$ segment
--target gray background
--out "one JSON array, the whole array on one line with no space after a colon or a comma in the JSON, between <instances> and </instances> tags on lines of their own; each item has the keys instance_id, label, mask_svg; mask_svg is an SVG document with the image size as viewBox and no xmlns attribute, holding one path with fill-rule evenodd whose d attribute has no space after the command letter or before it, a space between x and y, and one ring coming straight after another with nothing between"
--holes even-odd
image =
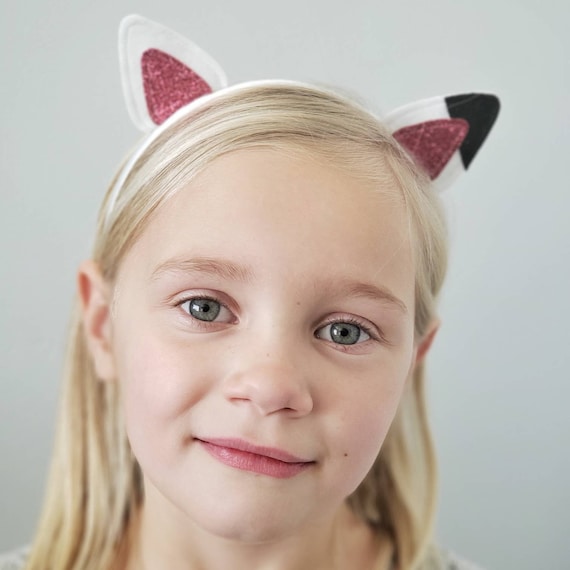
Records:
<instances>
[{"instance_id":1,"label":"gray background","mask_svg":"<svg viewBox=\"0 0 570 570\"><path fill-rule=\"evenodd\" d=\"M232 82L261 78L290 78L338 85L353 92L379 113L426 96L478 90L498 92L504 104L500 121L469 172L446 197L451 218L452 262L441 310L444 323L430 362L430 397L441 463L441 506L437 531L441 541L489 569L569 569L570 445L568 326L570 279L569 182L569 4L566 0L390 1L291 0L86 2L28 0L2 3L0 18L1 95L0 308L0 551L30 540L41 499L52 439L64 337L77 263L88 254L97 207L117 164L138 137L123 108L116 54L117 23L131 11L156 19L192 37L224 66Z\"/></svg>"}]
</instances>

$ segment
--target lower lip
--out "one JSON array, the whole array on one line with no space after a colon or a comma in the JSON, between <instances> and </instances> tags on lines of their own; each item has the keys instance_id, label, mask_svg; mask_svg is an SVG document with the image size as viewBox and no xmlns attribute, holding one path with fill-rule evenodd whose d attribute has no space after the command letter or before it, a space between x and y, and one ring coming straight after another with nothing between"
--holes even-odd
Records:
<instances>
[{"instance_id":1,"label":"lower lip","mask_svg":"<svg viewBox=\"0 0 570 570\"><path fill-rule=\"evenodd\" d=\"M310 462L291 463L282 461L269 457L214 444L200 440L198 440L208 453L225 465L238 469L281 479L291 478L305 470L313 464Z\"/></svg>"}]
</instances>

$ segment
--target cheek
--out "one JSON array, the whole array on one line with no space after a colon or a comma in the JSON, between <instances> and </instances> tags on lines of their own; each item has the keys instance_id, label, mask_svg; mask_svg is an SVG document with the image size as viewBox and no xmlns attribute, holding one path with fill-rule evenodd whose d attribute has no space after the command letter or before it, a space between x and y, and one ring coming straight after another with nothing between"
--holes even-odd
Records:
<instances>
[{"instance_id":1,"label":"cheek","mask_svg":"<svg viewBox=\"0 0 570 570\"><path fill-rule=\"evenodd\" d=\"M141 464L150 460L154 461L158 460L170 463L168 459L184 440L188 427L187 411L203 396L206 386L191 354L163 342L154 336L139 330L137 334L118 340L116 348L118 375L122 393L126 431L135 455Z\"/></svg>"},{"instance_id":2,"label":"cheek","mask_svg":"<svg viewBox=\"0 0 570 570\"><path fill-rule=\"evenodd\" d=\"M345 495L352 493L365 477L376 459L398 408L409 372L409 365L401 365L382 374L371 374L366 377L360 377L359 383L355 383L350 391L343 396L344 406L336 434L338 459L340 463L339 471L344 471Z\"/></svg>"}]
</instances>

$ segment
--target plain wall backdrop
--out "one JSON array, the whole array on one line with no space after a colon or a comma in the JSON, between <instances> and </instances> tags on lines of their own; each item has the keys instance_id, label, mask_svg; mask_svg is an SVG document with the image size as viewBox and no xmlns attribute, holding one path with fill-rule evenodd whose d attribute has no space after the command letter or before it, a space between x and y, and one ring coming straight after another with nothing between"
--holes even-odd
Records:
<instances>
[{"instance_id":1,"label":"plain wall backdrop","mask_svg":"<svg viewBox=\"0 0 570 570\"><path fill-rule=\"evenodd\" d=\"M117 165L139 137L123 106L117 59L117 28L121 17L134 11L185 33L214 56L227 71L231 83L260 78L298 79L333 85L356 95L378 114L425 96L476 91L498 92L504 105L497 125L469 171L446 196L452 239L451 266L441 306L443 325L429 361L431 409L440 459L441 483L438 535L441 542L490 570L564 569L570 567L570 412L568 325L570 309L570 186L567 175L570 152L570 4L567 0L387 1L296 0L184 1L179 0L102 2L24 0L2 3L0 15L2 137L0 196L0 551L30 542L41 503L53 436L65 334L78 262L88 256L97 208Z\"/></svg>"}]
</instances>

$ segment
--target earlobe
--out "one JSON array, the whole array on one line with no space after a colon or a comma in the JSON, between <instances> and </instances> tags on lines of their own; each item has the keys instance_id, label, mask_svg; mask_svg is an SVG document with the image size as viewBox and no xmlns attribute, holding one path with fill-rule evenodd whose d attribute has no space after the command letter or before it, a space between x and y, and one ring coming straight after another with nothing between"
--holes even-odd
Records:
<instances>
[{"instance_id":1,"label":"earlobe","mask_svg":"<svg viewBox=\"0 0 570 570\"><path fill-rule=\"evenodd\" d=\"M434 320L430 325L426 333L419 342L417 346L416 352L415 365L417 365L423 361L428 352L432 345L441 324L439 320Z\"/></svg>"},{"instance_id":2,"label":"earlobe","mask_svg":"<svg viewBox=\"0 0 570 570\"><path fill-rule=\"evenodd\" d=\"M93 361L96 373L101 380L108 381L114 380L116 375L112 348L111 293L110 288L104 279L97 264L91 260L87 260L80 265L77 276L77 285L83 324L83 330L87 346Z\"/></svg>"}]
</instances>

